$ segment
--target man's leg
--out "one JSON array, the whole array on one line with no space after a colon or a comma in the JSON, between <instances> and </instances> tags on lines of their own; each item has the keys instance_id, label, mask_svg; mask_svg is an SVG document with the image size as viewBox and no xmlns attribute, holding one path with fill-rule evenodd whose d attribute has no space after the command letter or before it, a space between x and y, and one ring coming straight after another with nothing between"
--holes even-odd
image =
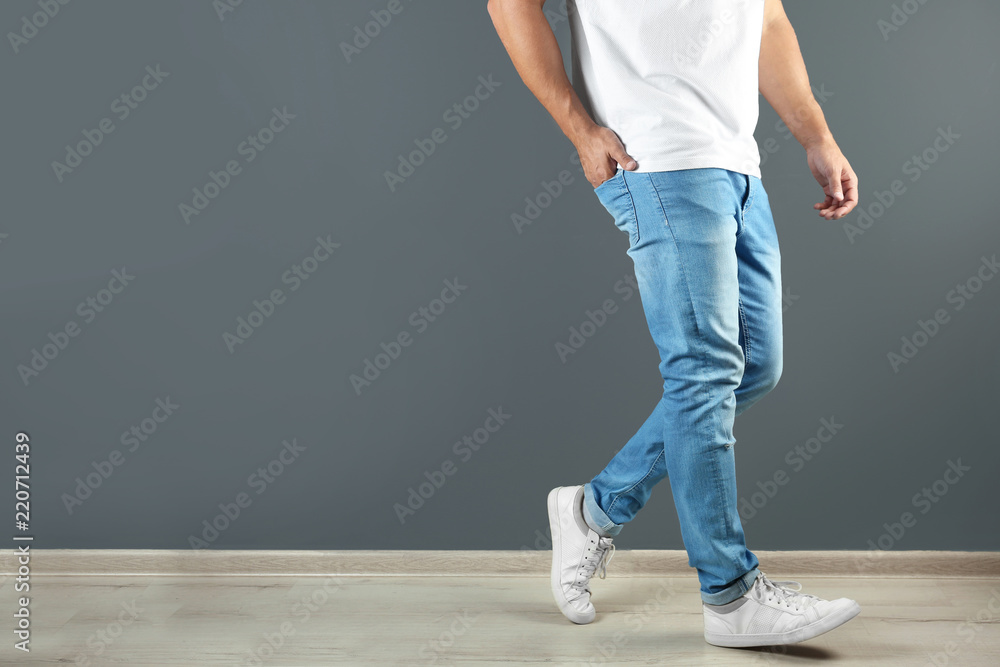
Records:
<instances>
[{"instance_id":1,"label":"man's leg","mask_svg":"<svg viewBox=\"0 0 1000 667\"><path fill-rule=\"evenodd\" d=\"M660 353L664 392L652 414L601 473L585 486L585 519L599 534L614 536L646 503L653 488L668 472L690 564L698 569L703 600L715 604L727 603L746 592L757 575L757 558L747 550L737 509L733 427L739 396L748 406L766 391L766 372L753 372L745 391L739 391L745 368L752 369L741 346L747 317L762 316L767 310L761 289L749 289L744 300L740 284L742 259L737 249L745 230L744 207L754 203L754 185L747 176L720 169L699 169L670 172L644 173L621 172L596 190L598 195L628 237L649 330ZM754 250L752 243L743 248L743 254ZM747 278L760 269L750 267Z\"/></svg>"}]
</instances>

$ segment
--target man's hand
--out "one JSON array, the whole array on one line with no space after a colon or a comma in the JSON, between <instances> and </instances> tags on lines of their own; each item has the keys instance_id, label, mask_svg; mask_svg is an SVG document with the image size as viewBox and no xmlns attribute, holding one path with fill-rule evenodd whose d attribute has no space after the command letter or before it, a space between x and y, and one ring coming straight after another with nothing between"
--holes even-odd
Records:
<instances>
[{"instance_id":1,"label":"man's hand","mask_svg":"<svg viewBox=\"0 0 1000 667\"><path fill-rule=\"evenodd\" d=\"M806 148L808 165L817 182L821 185L826 196L824 202L814 204L814 209L818 209L818 214L828 220L840 219L851 211L858 204L858 178L836 143L830 140L814 144Z\"/></svg>"},{"instance_id":2,"label":"man's hand","mask_svg":"<svg viewBox=\"0 0 1000 667\"><path fill-rule=\"evenodd\" d=\"M595 124L576 139L575 143L586 178L594 188L613 177L617 171L618 164L627 170L635 170L638 166L636 161L626 152L622 143L616 133L608 128Z\"/></svg>"}]
</instances>

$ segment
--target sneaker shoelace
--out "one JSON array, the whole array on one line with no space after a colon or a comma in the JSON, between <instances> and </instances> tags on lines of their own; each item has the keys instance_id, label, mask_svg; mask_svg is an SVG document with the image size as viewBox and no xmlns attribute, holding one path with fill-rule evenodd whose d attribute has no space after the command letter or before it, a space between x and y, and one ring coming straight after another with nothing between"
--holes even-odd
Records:
<instances>
[{"instance_id":1,"label":"sneaker shoelace","mask_svg":"<svg viewBox=\"0 0 1000 667\"><path fill-rule=\"evenodd\" d=\"M595 572L599 569L598 576L602 579L606 579L606 569L614 555L615 547L610 537L599 537L597 544L592 547L588 546L587 552L584 556L580 571L581 576L574 585L581 592L591 593L589 586L589 581Z\"/></svg>"},{"instance_id":2,"label":"sneaker shoelace","mask_svg":"<svg viewBox=\"0 0 1000 667\"><path fill-rule=\"evenodd\" d=\"M797 611L801 611L816 603L820 598L808 594L800 593L801 585L798 581L773 581L769 579L761 572L754 586L757 591L757 595L769 601L774 600L780 605L785 605ZM794 584L798 588L791 589L786 586Z\"/></svg>"}]
</instances>

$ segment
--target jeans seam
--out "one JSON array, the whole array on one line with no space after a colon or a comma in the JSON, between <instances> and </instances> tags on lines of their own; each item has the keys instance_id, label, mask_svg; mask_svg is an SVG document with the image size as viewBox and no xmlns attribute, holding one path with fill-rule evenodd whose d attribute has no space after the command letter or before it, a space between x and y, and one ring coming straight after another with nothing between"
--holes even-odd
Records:
<instances>
[{"instance_id":1,"label":"jeans seam","mask_svg":"<svg viewBox=\"0 0 1000 667\"><path fill-rule=\"evenodd\" d=\"M739 580L740 585L740 589L744 594L752 588L754 582L757 578L756 574L751 581L747 582L746 578L753 570L758 568L756 566L743 575Z\"/></svg>"},{"instance_id":2,"label":"jeans seam","mask_svg":"<svg viewBox=\"0 0 1000 667\"><path fill-rule=\"evenodd\" d=\"M614 507L617 502L623 495L627 495L649 477L649 476L655 468L657 463L664 455L664 451L661 450L649 469L640 480L627 489L618 494L616 494L614 499L605 513L608 514Z\"/></svg>"},{"instance_id":3,"label":"jeans seam","mask_svg":"<svg viewBox=\"0 0 1000 667\"><path fill-rule=\"evenodd\" d=\"M749 365L751 360L751 347L750 332L741 296L738 300L739 306L739 312L741 324L743 328L744 340L745 365Z\"/></svg>"},{"instance_id":4,"label":"jeans seam","mask_svg":"<svg viewBox=\"0 0 1000 667\"><path fill-rule=\"evenodd\" d=\"M633 227L635 230L635 240L632 244L638 243L640 239L640 236L636 210L634 199L625 179L624 170L620 172L621 180L621 187L629 197L631 210L633 221Z\"/></svg>"}]
</instances>

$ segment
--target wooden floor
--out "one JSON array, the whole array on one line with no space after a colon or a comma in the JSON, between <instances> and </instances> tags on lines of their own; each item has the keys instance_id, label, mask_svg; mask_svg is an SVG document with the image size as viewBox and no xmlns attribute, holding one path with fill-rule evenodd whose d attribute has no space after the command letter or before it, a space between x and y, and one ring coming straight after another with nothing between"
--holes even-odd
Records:
<instances>
[{"instance_id":1,"label":"wooden floor","mask_svg":"<svg viewBox=\"0 0 1000 667\"><path fill-rule=\"evenodd\" d=\"M17 596L11 575L0 586L5 622L0 664L156 665L493 665L542 663L552 665L795 665L829 663L839 665L1000 665L1000 578L877 578L797 576L805 591L825 597L853 596L863 606L860 616L828 634L792 647L765 649L723 649L704 643L697 579L692 576L615 576L611 567L607 579L592 581L597 619L587 626L572 625L556 609L545 576L109 576L31 575L32 652L28 655L11 648L11 611ZM782 573L766 571L772 579L783 579Z\"/></svg>"}]
</instances>

